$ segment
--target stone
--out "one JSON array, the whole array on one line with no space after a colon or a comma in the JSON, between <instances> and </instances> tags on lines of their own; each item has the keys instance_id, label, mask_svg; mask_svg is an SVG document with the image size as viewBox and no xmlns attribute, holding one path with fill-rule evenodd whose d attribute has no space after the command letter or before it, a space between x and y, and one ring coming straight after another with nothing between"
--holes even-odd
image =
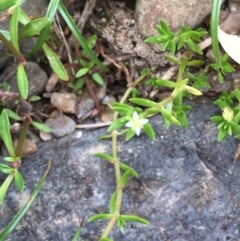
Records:
<instances>
[{"instance_id":1,"label":"stone","mask_svg":"<svg viewBox=\"0 0 240 241\"><path fill-rule=\"evenodd\" d=\"M76 110L76 106L77 98L76 94L72 93L62 93L54 92L51 97L51 104L58 109L62 111L67 113L71 113L75 114Z\"/></svg>"},{"instance_id":2,"label":"stone","mask_svg":"<svg viewBox=\"0 0 240 241\"><path fill-rule=\"evenodd\" d=\"M52 135L58 138L71 134L74 132L76 125L76 124L73 120L73 119L65 115L58 112L59 111L54 111L50 116L45 122L46 125L50 127ZM47 136L50 133L46 133ZM41 137L44 141L45 139ZM41 133L42 135L42 132Z\"/></svg>"},{"instance_id":3,"label":"stone","mask_svg":"<svg viewBox=\"0 0 240 241\"><path fill-rule=\"evenodd\" d=\"M177 32L181 26L189 26L196 27L201 24L206 17L211 12L212 0L204 0L199 2L198 0L178 1L180 0L148 0L150 1L142 0L137 0L136 7L136 14L140 32L141 32L144 37L148 37L157 34L156 27L159 23L160 19L162 19L166 21L172 31Z\"/></svg>"},{"instance_id":4,"label":"stone","mask_svg":"<svg viewBox=\"0 0 240 241\"><path fill-rule=\"evenodd\" d=\"M192 105L192 111L188 113L189 125L188 130L173 126L167 129L163 126L163 122L159 116L153 117L150 121L156 131L156 141L151 141L143 134L126 143L120 136L118 144L119 157L122 162L133 167L140 175L139 179L131 178L124 189L122 208L122 214L132 214L141 216L150 222L149 226L133 223L127 223L124 236L115 226L110 236L115 241L147 241L158 241L162 240L181 241L188 241L239 240L240 224L240 162L233 163L234 153L240 141L229 136L224 142L217 142L217 126L210 122L210 117L222 113L213 103L215 101L205 97L201 97L185 103ZM116 187L113 165L93 156L97 152L110 153L111 146L109 141L98 142L98 137L106 133L106 128L94 131L85 130L80 133L76 130L73 135L39 144L37 153L24 160L20 169L25 181L25 190L21 193L17 192L15 186L11 185L0 211L0 230L6 226L24 203L26 203L37 182L45 171L48 162L52 157L52 167L39 195L26 215L8 240L15 241L56 240L67 241L71 240L81 221L85 216L85 220L81 235L81 240L92 241L98 240L102 231L106 226L106 221L87 223L88 217L103 212L107 212L110 198Z\"/></svg>"}]
</instances>

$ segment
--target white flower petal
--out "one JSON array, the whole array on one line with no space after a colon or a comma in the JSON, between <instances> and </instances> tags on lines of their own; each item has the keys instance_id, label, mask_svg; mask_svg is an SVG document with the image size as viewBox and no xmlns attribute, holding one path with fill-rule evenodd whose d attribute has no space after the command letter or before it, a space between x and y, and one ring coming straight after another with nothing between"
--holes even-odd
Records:
<instances>
[{"instance_id":1,"label":"white flower petal","mask_svg":"<svg viewBox=\"0 0 240 241\"><path fill-rule=\"evenodd\" d=\"M135 110L133 113L132 119L134 120L139 118L139 116L137 112Z\"/></svg>"},{"instance_id":2,"label":"white flower petal","mask_svg":"<svg viewBox=\"0 0 240 241\"><path fill-rule=\"evenodd\" d=\"M150 121L147 119L141 119L140 121L142 125L144 125Z\"/></svg>"},{"instance_id":3,"label":"white flower petal","mask_svg":"<svg viewBox=\"0 0 240 241\"><path fill-rule=\"evenodd\" d=\"M140 134L141 128L139 127L135 127L134 130L137 136L141 135Z\"/></svg>"},{"instance_id":4,"label":"white flower petal","mask_svg":"<svg viewBox=\"0 0 240 241\"><path fill-rule=\"evenodd\" d=\"M133 127L133 123L134 122L130 121L126 123L125 126L131 128Z\"/></svg>"}]
</instances>

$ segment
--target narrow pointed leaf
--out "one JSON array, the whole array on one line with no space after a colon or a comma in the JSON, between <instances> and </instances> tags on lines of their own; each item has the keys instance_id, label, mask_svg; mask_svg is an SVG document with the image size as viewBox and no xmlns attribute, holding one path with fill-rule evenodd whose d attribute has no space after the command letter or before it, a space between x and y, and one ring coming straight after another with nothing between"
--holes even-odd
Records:
<instances>
[{"instance_id":1,"label":"narrow pointed leaf","mask_svg":"<svg viewBox=\"0 0 240 241\"><path fill-rule=\"evenodd\" d=\"M24 181L22 176L16 168L14 171L14 178L15 184L17 188L20 192L22 192L24 188Z\"/></svg>"},{"instance_id":2,"label":"narrow pointed leaf","mask_svg":"<svg viewBox=\"0 0 240 241\"><path fill-rule=\"evenodd\" d=\"M155 140L155 133L153 129L151 124L150 123L146 123L143 127L144 132L146 133L151 140Z\"/></svg>"},{"instance_id":3,"label":"narrow pointed leaf","mask_svg":"<svg viewBox=\"0 0 240 241\"><path fill-rule=\"evenodd\" d=\"M0 240L2 241L6 240L16 227L29 209L35 200L43 184L50 169L51 165L51 161L49 161L47 170L46 170L44 174L38 182L36 187L31 195L30 199L28 201L20 210L7 226L0 234Z\"/></svg>"},{"instance_id":4,"label":"narrow pointed leaf","mask_svg":"<svg viewBox=\"0 0 240 241\"><path fill-rule=\"evenodd\" d=\"M89 68L84 68L80 69L78 72L77 70L76 77L79 78L83 76L89 71Z\"/></svg>"},{"instance_id":5,"label":"narrow pointed leaf","mask_svg":"<svg viewBox=\"0 0 240 241\"><path fill-rule=\"evenodd\" d=\"M0 119L0 135L10 155L10 156L15 157L15 153L11 136L10 131L10 126L9 119L5 110L6 109L4 109L1 114Z\"/></svg>"},{"instance_id":6,"label":"narrow pointed leaf","mask_svg":"<svg viewBox=\"0 0 240 241\"><path fill-rule=\"evenodd\" d=\"M128 221L142 223L148 225L150 224L148 221L144 219L134 215L121 215L121 217L124 221Z\"/></svg>"},{"instance_id":7,"label":"narrow pointed leaf","mask_svg":"<svg viewBox=\"0 0 240 241\"><path fill-rule=\"evenodd\" d=\"M20 36L24 38L27 38L35 35L39 33L46 25L50 23L50 21L49 19L44 17L45 18L40 18L32 20L32 21L27 23L22 29L20 33Z\"/></svg>"},{"instance_id":8,"label":"narrow pointed leaf","mask_svg":"<svg viewBox=\"0 0 240 241\"><path fill-rule=\"evenodd\" d=\"M68 81L68 75L65 69L55 52L52 51L50 47L49 48L47 44L43 44L43 47L42 45L45 55L47 56L49 63L53 70L59 78L66 81L67 79Z\"/></svg>"},{"instance_id":9,"label":"narrow pointed leaf","mask_svg":"<svg viewBox=\"0 0 240 241\"><path fill-rule=\"evenodd\" d=\"M111 219L113 215L113 214L102 213L100 214L95 215L88 219L88 222L91 222L101 220Z\"/></svg>"},{"instance_id":10,"label":"narrow pointed leaf","mask_svg":"<svg viewBox=\"0 0 240 241\"><path fill-rule=\"evenodd\" d=\"M18 5L14 8L13 13L11 17L10 24L10 30L11 40L13 45L15 49L19 52L18 37L18 21L19 9L19 5ZM1 1L0 4L1 6Z\"/></svg>"},{"instance_id":11,"label":"narrow pointed leaf","mask_svg":"<svg viewBox=\"0 0 240 241\"><path fill-rule=\"evenodd\" d=\"M0 11L4 11L16 4L18 1L19 0L1 0L0 3Z\"/></svg>"},{"instance_id":12,"label":"narrow pointed leaf","mask_svg":"<svg viewBox=\"0 0 240 241\"><path fill-rule=\"evenodd\" d=\"M92 76L93 80L97 83L102 86L104 85L104 82L101 76L97 73L93 73Z\"/></svg>"},{"instance_id":13,"label":"narrow pointed leaf","mask_svg":"<svg viewBox=\"0 0 240 241\"><path fill-rule=\"evenodd\" d=\"M148 107L152 107L156 105L157 103L153 101L147 99L141 98L130 98L129 101L135 104L137 104L141 106Z\"/></svg>"},{"instance_id":14,"label":"narrow pointed leaf","mask_svg":"<svg viewBox=\"0 0 240 241\"><path fill-rule=\"evenodd\" d=\"M18 87L20 94L21 95L23 99L27 99L28 97L28 80L26 72L24 68L23 64L19 64L17 71L17 79Z\"/></svg>"},{"instance_id":15,"label":"narrow pointed leaf","mask_svg":"<svg viewBox=\"0 0 240 241\"><path fill-rule=\"evenodd\" d=\"M111 163L114 161L114 158L111 156L104 153L95 153L94 156L98 157L107 161Z\"/></svg>"},{"instance_id":16,"label":"narrow pointed leaf","mask_svg":"<svg viewBox=\"0 0 240 241\"><path fill-rule=\"evenodd\" d=\"M9 174L13 172L13 168L7 165L0 163L0 171L6 174Z\"/></svg>"},{"instance_id":17,"label":"narrow pointed leaf","mask_svg":"<svg viewBox=\"0 0 240 241\"><path fill-rule=\"evenodd\" d=\"M33 120L31 124L34 126L39 130L44 132L49 133L51 132L51 129L45 124L39 123L34 121Z\"/></svg>"},{"instance_id":18,"label":"narrow pointed leaf","mask_svg":"<svg viewBox=\"0 0 240 241\"><path fill-rule=\"evenodd\" d=\"M132 174L132 169L129 169L131 170L126 171L122 176L119 182L119 186L120 184L123 188L125 186L128 180Z\"/></svg>"},{"instance_id":19,"label":"narrow pointed leaf","mask_svg":"<svg viewBox=\"0 0 240 241\"><path fill-rule=\"evenodd\" d=\"M22 119L22 117L21 117L11 110L9 109L5 109L6 112L9 118L11 118L15 120L21 121Z\"/></svg>"},{"instance_id":20,"label":"narrow pointed leaf","mask_svg":"<svg viewBox=\"0 0 240 241\"><path fill-rule=\"evenodd\" d=\"M0 203L1 205L4 199L9 186L13 178L13 174L9 174L8 176L3 183L0 188Z\"/></svg>"}]
</instances>

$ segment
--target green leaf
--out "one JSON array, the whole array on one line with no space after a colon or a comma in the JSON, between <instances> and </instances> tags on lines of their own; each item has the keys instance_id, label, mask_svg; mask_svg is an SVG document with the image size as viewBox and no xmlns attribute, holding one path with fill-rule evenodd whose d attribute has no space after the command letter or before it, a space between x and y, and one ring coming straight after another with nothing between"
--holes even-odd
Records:
<instances>
[{"instance_id":1,"label":"green leaf","mask_svg":"<svg viewBox=\"0 0 240 241\"><path fill-rule=\"evenodd\" d=\"M227 135L227 130L225 129L219 129L218 136L218 141L220 141L224 140Z\"/></svg>"},{"instance_id":2,"label":"green leaf","mask_svg":"<svg viewBox=\"0 0 240 241\"><path fill-rule=\"evenodd\" d=\"M17 79L18 87L20 94L21 95L23 99L27 99L28 97L28 80L26 72L24 68L23 64L19 64L18 68L17 69Z\"/></svg>"},{"instance_id":3,"label":"green leaf","mask_svg":"<svg viewBox=\"0 0 240 241\"><path fill-rule=\"evenodd\" d=\"M37 40L37 42L30 52L26 55L28 56L32 55L37 52L42 48L43 48L43 45L45 45L46 40L49 36L49 32L51 28L52 24L50 23L46 25L41 31Z\"/></svg>"},{"instance_id":4,"label":"green leaf","mask_svg":"<svg viewBox=\"0 0 240 241\"><path fill-rule=\"evenodd\" d=\"M5 109L6 112L9 118L11 118L15 120L21 121L22 119L22 117L21 117L11 110L9 109Z\"/></svg>"},{"instance_id":5,"label":"green leaf","mask_svg":"<svg viewBox=\"0 0 240 241\"><path fill-rule=\"evenodd\" d=\"M57 10L60 0L51 0L48 5L48 7L45 17L49 18L51 22L52 21L53 21L56 14Z\"/></svg>"},{"instance_id":6,"label":"green leaf","mask_svg":"<svg viewBox=\"0 0 240 241\"><path fill-rule=\"evenodd\" d=\"M163 30L169 35L173 34L167 24L164 20L160 20L160 24Z\"/></svg>"},{"instance_id":7,"label":"green leaf","mask_svg":"<svg viewBox=\"0 0 240 241\"><path fill-rule=\"evenodd\" d=\"M24 181L22 176L16 168L14 171L14 176L15 184L17 188L20 192L22 192L24 188Z\"/></svg>"},{"instance_id":8,"label":"green leaf","mask_svg":"<svg viewBox=\"0 0 240 241\"><path fill-rule=\"evenodd\" d=\"M0 29L0 33L2 33L7 40L10 41L11 39L11 35L9 31L1 30ZM1 42L1 41L0 40L0 42Z\"/></svg>"},{"instance_id":9,"label":"green leaf","mask_svg":"<svg viewBox=\"0 0 240 241\"><path fill-rule=\"evenodd\" d=\"M132 171L134 170L131 169L127 171L121 176L118 186L119 185L123 187L125 186L128 180L132 174Z\"/></svg>"},{"instance_id":10,"label":"green leaf","mask_svg":"<svg viewBox=\"0 0 240 241\"><path fill-rule=\"evenodd\" d=\"M41 97L35 95L31 97L30 100L31 102L35 102L36 101L41 100Z\"/></svg>"},{"instance_id":11,"label":"green leaf","mask_svg":"<svg viewBox=\"0 0 240 241\"><path fill-rule=\"evenodd\" d=\"M84 50L88 55L102 70L107 71L108 71L108 68L102 64L102 63L96 56L93 52L94 51L90 50L84 38L80 32L78 28L74 22L72 18L64 5L62 1L60 1L58 7L58 9L61 15L65 21L67 26L69 27L72 33Z\"/></svg>"},{"instance_id":12,"label":"green leaf","mask_svg":"<svg viewBox=\"0 0 240 241\"><path fill-rule=\"evenodd\" d=\"M108 132L111 132L125 125L127 121L125 116L123 117L118 119L112 123L108 129Z\"/></svg>"},{"instance_id":13,"label":"green leaf","mask_svg":"<svg viewBox=\"0 0 240 241\"><path fill-rule=\"evenodd\" d=\"M126 224L126 223L121 217L120 215L117 220L117 223L118 227L122 233L123 234L125 234L124 226L125 228Z\"/></svg>"},{"instance_id":14,"label":"green leaf","mask_svg":"<svg viewBox=\"0 0 240 241\"><path fill-rule=\"evenodd\" d=\"M80 69L78 72L77 70L76 77L79 78L83 76L89 71L89 68L84 68Z\"/></svg>"},{"instance_id":15,"label":"green leaf","mask_svg":"<svg viewBox=\"0 0 240 241\"><path fill-rule=\"evenodd\" d=\"M130 128L127 132L126 136L125 141L129 141L135 134L135 132L131 129ZM144 124L144 126L145 126L145 125Z\"/></svg>"},{"instance_id":16,"label":"green leaf","mask_svg":"<svg viewBox=\"0 0 240 241\"><path fill-rule=\"evenodd\" d=\"M30 199L28 201L20 210L7 226L0 234L0 240L2 241L6 240L16 227L29 209L35 200L43 184L50 169L51 163L49 163L48 167L44 174L37 184L37 185L32 194L31 195ZM12 176L13 178L13 175Z\"/></svg>"},{"instance_id":17,"label":"green leaf","mask_svg":"<svg viewBox=\"0 0 240 241\"><path fill-rule=\"evenodd\" d=\"M101 213L96 215L95 215L88 219L88 222L91 222L101 220L111 219L113 215L114 214Z\"/></svg>"},{"instance_id":18,"label":"green leaf","mask_svg":"<svg viewBox=\"0 0 240 241\"><path fill-rule=\"evenodd\" d=\"M18 0L0 0L0 11L4 11L16 4L17 4Z\"/></svg>"},{"instance_id":19,"label":"green leaf","mask_svg":"<svg viewBox=\"0 0 240 241\"><path fill-rule=\"evenodd\" d=\"M172 123L178 126L181 126L181 123L168 111L163 107L162 106L159 110L164 117L165 118Z\"/></svg>"},{"instance_id":20,"label":"green leaf","mask_svg":"<svg viewBox=\"0 0 240 241\"><path fill-rule=\"evenodd\" d=\"M81 233L82 227L79 227L75 233L73 238L72 241L78 241L79 238Z\"/></svg>"},{"instance_id":21,"label":"green leaf","mask_svg":"<svg viewBox=\"0 0 240 241\"><path fill-rule=\"evenodd\" d=\"M115 160L114 159L113 157L108 155L104 153L95 153L94 156L98 157L107 161L111 163Z\"/></svg>"},{"instance_id":22,"label":"green leaf","mask_svg":"<svg viewBox=\"0 0 240 241\"><path fill-rule=\"evenodd\" d=\"M157 82L156 83L159 85L171 88L175 88L177 84L171 81L163 79L159 79L155 81Z\"/></svg>"},{"instance_id":23,"label":"green leaf","mask_svg":"<svg viewBox=\"0 0 240 241\"><path fill-rule=\"evenodd\" d=\"M31 37L37 34L46 26L51 22L48 18L44 17L45 18L41 18L35 19L27 23L22 29L20 33L20 35L22 38L26 38Z\"/></svg>"},{"instance_id":24,"label":"green leaf","mask_svg":"<svg viewBox=\"0 0 240 241\"><path fill-rule=\"evenodd\" d=\"M113 241L113 239L107 238L100 238L99 241Z\"/></svg>"},{"instance_id":25,"label":"green leaf","mask_svg":"<svg viewBox=\"0 0 240 241\"><path fill-rule=\"evenodd\" d=\"M15 49L19 52L18 37L18 21L19 9L19 5L17 5L14 9L11 17L10 24L10 32L12 44ZM1 6L1 1L0 4Z\"/></svg>"},{"instance_id":26,"label":"green leaf","mask_svg":"<svg viewBox=\"0 0 240 241\"><path fill-rule=\"evenodd\" d=\"M68 75L65 69L55 52L52 51L51 48L49 48L47 44L44 43L42 47L43 47L44 52L49 62L49 63L53 70L56 74L61 80L68 80Z\"/></svg>"},{"instance_id":27,"label":"green leaf","mask_svg":"<svg viewBox=\"0 0 240 241\"><path fill-rule=\"evenodd\" d=\"M19 14L18 21L24 25L25 25L32 20L30 20L30 19L24 11L20 8L19 10Z\"/></svg>"},{"instance_id":28,"label":"green leaf","mask_svg":"<svg viewBox=\"0 0 240 241\"><path fill-rule=\"evenodd\" d=\"M13 168L7 165L0 163L0 171L6 174L9 174L13 172L15 170Z\"/></svg>"},{"instance_id":29,"label":"green leaf","mask_svg":"<svg viewBox=\"0 0 240 241\"><path fill-rule=\"evenodd\" d=\"M7 115L6 110L4 109L1 114L0 119L0 135L10 155L10 156L15 157L15 153L14 149L10 132L10 126L9 119Z\"/></svg>"},{"instance_id":30,"label":"green leaf","mask_svg":"<svg viewBox=\"0 0 240 241\"><path fill-rule=\"evenodd\" d=\"M240 134L240 126L237 124L233 122L231 122L230 125L234 132L237 132L235 133Z\"/></svg>"},{"instance_id":31,"label":"green leaf","mask_svg":"<svg viewBox=\"0 0 240 241\"><path fill-rule=\"evenodd\" d=\"M143 126L143 129L144 131L151 140L155 140L155 133L153 129L151 124L149 122L147 123Z\"/></svg>"},{"instance_id":32,"label":"green leaf","mask_svg":"<svg viewBox=\"0 0 240 241\"><path fill-rule=\"evenodd\" d=\"M3 159L8 162L13 162L18 161L22 158L18 157L4 157Z\"/></svg>"},{"instance_id":33,"label":"green leaf","mask_svg":"<svg viewBox=\"0 0 240 241\"><path fill-rule=\"evenodd\" d=\"M223 122L224 120L222 116L214 116L210 118L212 122L217 123Z\"/></svg>"},{"instance_id":34,"label":"green leaf","mask_svg":"<svg viewBox=\"0 0 240 241\"><path fill-rule=\"evenodd\" d=\"M140 98L130 98L129 101L135 104L139 104L137 105L148 107L152 107L156 105L157 103L148 99Z\"/></svg>"},{"instance_id":35,"label":"green leaf","mask_svg":"<svg viewBox=\"0 0 240 241\"><path fill-rule=\"evenodd\" d=\"M204 61L198 60L193 60L188 62L187 66L200 66L204 64Z\"/></svg>"},{"instance_id":36,"label":"green leaf","mask_svg":"<svg viewBox=\"0 0 240 241\"><path fill-rule=\"evenodd\" d=\"M137 172L133 169L127 165L122 163L121 161L120 163L120 167L122 170L127 171L131 170L133 172L131 173L132 175L133 176L136 178L139 178L139 176Z\"/></svg>"},{"instance_id":37,"label":"green leaf","mask_svg":"<svg viewBox=\"0 0 240 241\"><path fill-rule=\"evenodd\" d=\"M31 124L34 126L39 130L44 132L49 133L51 132L51 129L45 124L39 123L34 121L33 120Z\"/></svg>"},{"instance_id":38,"label":"green leaf","mask_svg":"<svg viewBox=\"0 0 240 241\"><path fill-rule=\"evenodd\" d=\"M3 183L0 188L0 203L1 205L5 197L6 193L13 178L13 174L9 174L8 176Z\"/></svg>"},{"instance_id":39,"label":"green leaf","mask_svg":"<svg viewBox=\"0 0 240 241\"><path fill-rule=\"evenodd\" d=\"M152 37L148 37L148 38L144 40L144 42L152 44L156 44L160 42L158 40L159 36L150 36Z\"/></svg>"},{"instance_id":40,"label":"green leaf","mask_svg":"<svg viewBox=\"0 0 240 241\"><path fill-rule=\"evenodd\" d=\"M119 105L117 106L113 105L113 107L114 111L115 111L122 115L128 116L132 116L134 110L133 108L129 108L124 106Z\"/></svg>"},{"instance_id":41,"label":"green leaf","mask_svg":"<svg viewBox=\"0 0 240 241\"><path fill-rule=\"evenodd\" d=\"M210 30L212 42L212 47L216 61L217 65L217 68L220 69L222 68L221 63L221 57L219 48L218 33L218 29L220 12L221 4L222 2L219 0L214 0L212 6L211 17Z\"/></svg>"},{"instance_id":42,"label":"green leaf","mask_svg":"<svg viewBox=\"0 0 240 241\"><path fill-rule=\"evenodd\" d=\"M148 225L150 224L148 221L144 219L134 215L121 215L122 220L126 221L135 222L136 222Z\"/></svg>"},{"instance_id":43,"label":"green leaf","mask_svg":"<svg viewBox=\"0 0 240 241\"><path fill-rule=\"evenodd\" d=\"M174 63L175 64L179 64L180 62L181 61L177 58L173 56L167 55L166 54L165 58L170 61Z\"/></svg>"},{"instance_id":44,"label":"green leaf","mask_svg":"<svg viewBox=\"0 0 240 241\"><path fill-rule=\"evenodd\" d=\"M93 80L97 83L102 86L104 85L104 81L101 76L97 73L93 73L92 76Z\"/></svg>"},{"instance_id":45,"label":"green leaf","mask_svg":"<svg viewBox=\"0 0 240 241\"><path fill-rule=\"evenodd\" d=\"M184 80L178 82L175 88L171 94L170 96L173 98L176 98L178 95L184 88L188 81L188 79L184 79Z\"/></svg>"},{"instance_id":46,"label":"green leaf","mask_svg":"<svg viewBox=\"0 0 240 241\"><path fill-rule=\"evenodd\" d=\"M116 206L117 192L115 191L112 195L110 200L109 207L110 214L113 214L115 212Z\"/></svg>"}]
</instances>

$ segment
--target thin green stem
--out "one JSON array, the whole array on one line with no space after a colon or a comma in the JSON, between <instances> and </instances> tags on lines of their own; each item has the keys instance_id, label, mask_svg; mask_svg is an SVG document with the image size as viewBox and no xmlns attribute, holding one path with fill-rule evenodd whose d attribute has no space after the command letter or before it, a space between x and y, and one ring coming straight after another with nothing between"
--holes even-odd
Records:
<instances>
[{"instance_id":1,"label":"thin green stem","mask_svg":"<svg viewBox=\"0 0 240 241\"><path fill-rule=\"evenodd\" d=\"M116 202L114 215L112 217L104 230L100 239L107 238L109 234L114 226L120 214L122 202L123 190L122 186L120 185L121 175L120 163L118 158L117 147L117 138L119 134L116 130L112 132L112 156L114 160L114 165L116 181L117 188L116 195ZM120 101L120 103L124 103L132 92L134 88L135 87L129 87L124 94ZM139 78L135 80L133 86L135 86L144 80L148 75L149 74L144 74L139 77ZM113 121L117 120L118 116L118 112L114 112ZM153 71L157 68L155 67L151 69Z\"/></svg>"}]
</instances>

